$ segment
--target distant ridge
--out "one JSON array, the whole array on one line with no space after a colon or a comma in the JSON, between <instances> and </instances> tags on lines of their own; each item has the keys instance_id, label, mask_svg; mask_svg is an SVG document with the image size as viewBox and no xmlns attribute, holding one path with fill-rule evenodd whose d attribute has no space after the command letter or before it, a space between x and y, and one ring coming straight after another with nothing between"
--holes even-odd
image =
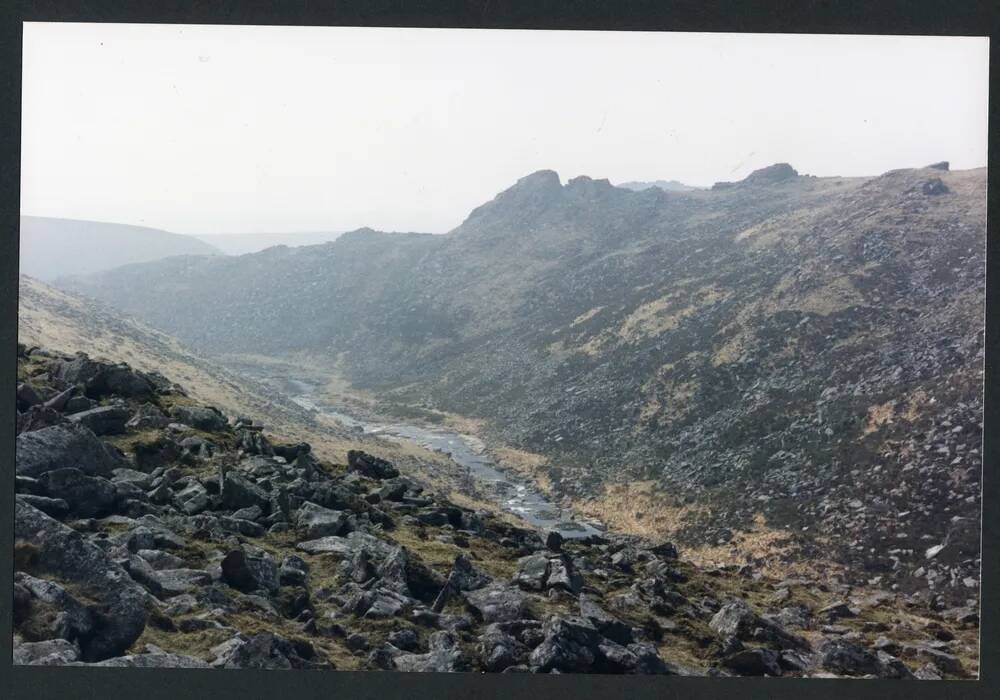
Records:
<instances>
[{"instance_id":1,"label":"distant ridge","mask_svg":"<svg viewBox=\"0 0 1000 700\"><path fill-rule=\"evenodd\" d=\"M147 262L180 255L217 255L220 251L212 245L192 237L147 227L105 222L32 216L20 216L20 273L50 281L65 275L97 273L127 264Z\"/></svg>"},{"instance_id":2,"label":"distant ridge","mask_svg":"<svg viewBox=\"0 0 1000 700\"><path fill-rule=\"evenodd\" d=\"M704 188L688 185L676 180L656 180L654 181L631 181L618 184L617 187L623 188L635 191L640 191L652 188L658 188L665 191L680 192L696 191Z\"/></svg>"},{"instance_id":3,"label":"distant ridge","mask_svg":"<svg viewBox=\"0 0 1000 700\"><path fill-rule=\"evenodd\" d=\"M227 255L239 255L258 252L274 246L283 245L294 247L320 244L334 241L344 232L340 231L320 231L318 232L257 233L193 235L193 237L211 245Z\"/></svg>"}]
</instances>

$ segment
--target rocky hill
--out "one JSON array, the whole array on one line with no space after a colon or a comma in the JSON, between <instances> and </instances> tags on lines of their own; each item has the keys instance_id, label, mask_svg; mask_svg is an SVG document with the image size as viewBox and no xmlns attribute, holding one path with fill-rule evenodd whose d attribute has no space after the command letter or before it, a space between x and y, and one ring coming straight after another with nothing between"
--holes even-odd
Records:
<instances>
[{"instance_id":1,"label":"rocky hill","mask_svg":"<svg viewBox=\"0 0 1000 700\"><path fill-rule=\"evenodd\" d=\"M221 252L212 245L197 238L146 227L103 222L32 216L20 216L20 273L50 281L64 275L93 273L132 263L145 262L178 255L217 255Z\"/></svg>"},{"instance_id":2,"label":"rocky hill","mask_svg":"<svg viewBox=\"0 0 1000 700\"><path fill-rule=\"evenodd\" d=\"M65 283L142 318L208 353L313 354L358 389L377 395L384 410L442 410L480 421L483 438L543 456L540 473L553 490L622 529L645 533L669 532L684 546L738 551L741 558L838 562L853 581L868 581L948 606L978 597L978 530L981 457L986 170L952 172L942 163L868 178L814 178L782 163L700 192L631 191L583 176L563 184L553 171L534 172L474 211L459 228L444 236L353 231L331 244L231 258L181 258L130 266ZM746 547L748 533L766 535L766 548ZM649 488L637 497L622 497L622 489L637 483Z\"/></svg>"},{"instance_id":3,"label":"rocky hill","mask_svg":"<svg viewBox=\"0 0 1000 700\"><path fill-rule=\"evenodd\" d=\"M616 535L568 540L510 525L486 510L475 511L431 496L387 461L353 450L342 465L318 459L309 444L274 441L249 418L231 417L193 400L176 383L129 367L18 345L14 606L15 664L282 669L354 669L420 671L558 672L960 678L977 674L977 614L967 607L938 611L899 596L804 579L772 580L749 568L705 569L692 565L668 542Z\"/></svg>"},{"instance_id":4,"label":"rocky hill","mask_svg":"<svg viewBox=\"0 0 1000 700\"><path fill-rule=\"evenodd\" d=\"M683 192L701 189L675 180L656 180L654 181L632 181L620 183L615 186L627 189L639 191L655 187L667 191Z\"/></svg>"}]
</instances>

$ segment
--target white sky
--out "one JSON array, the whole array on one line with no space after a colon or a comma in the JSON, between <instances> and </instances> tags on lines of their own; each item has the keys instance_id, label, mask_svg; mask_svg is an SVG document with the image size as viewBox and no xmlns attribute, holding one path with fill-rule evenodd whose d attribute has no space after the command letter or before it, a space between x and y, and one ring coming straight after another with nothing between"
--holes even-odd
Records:
<instances>
[{"instance_id":1,"label":"white sky","mask_svg":"<svg viewBox=\"0 0 1000 700\"><path fill-rule=\"evenodd\" d=\"M866 175L948 159L954 169L985 166L987 147L988 39L976 38L709 34L31 23L24 26L22 155L22 213L148 225L182 233L375 229L438 232L455 227L474 208L531 171L551 167L565 180L581 174L617 181L675 179L698 185L743 177L755 168L782 161L814 175Z\"/></svg>"}]
</instances>

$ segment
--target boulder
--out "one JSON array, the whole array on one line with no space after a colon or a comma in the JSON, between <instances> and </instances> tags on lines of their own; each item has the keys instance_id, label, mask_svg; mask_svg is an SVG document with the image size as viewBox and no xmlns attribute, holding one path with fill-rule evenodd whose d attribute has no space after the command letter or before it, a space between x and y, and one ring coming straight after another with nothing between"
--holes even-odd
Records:
<instances>
[{"instance_id":1,"label":"boulder","mask_svg":"<svg viewBox=\"0 0 1000 700\"><path fill-rule=\"evenodd\" d=\"M15 505L15 541L32 549L33 566L38 570L48 572L62 580L74 582L96 602L89 608L95 619L94 629L81 644L83 660L96 661L122 654L140 635L145 627L147 594L128 574L101 549L88 541L79 533L50 518L18 498Z\"/></svg>"},{"instance_id":2,"label":"boulder","mask_svg":"<svg viewBox=\"0 0 1000 700\"><path fill-rule=\"evenodd\" d=\"M38 665L42 666L57 665L65 665L79 660L80 651L78 645L64 639L53 639L39 642L15 642L13 650L13 665Z\"/></svg>"},{"instance_id":3,"label":"boulder","mask_svg":"<svg viewBox=\"0 0 1000 700\"><path fill-rule=\"evenodd\" d=\"M91 360L85 353L79 353L71 360L55 363L53 367L54 376L70 384L82 385L86 395L94 399L113 394L128 398L138 398L149 397L155 393L155 386L147 377L124 364L110 364Z\"/></svg>"},{"instance_id":4,"label":"boulder","mask_svg":"<svg viewBox=\"0 0 1000 700\"><path fill-rule=\"evenodd\" d=\"M807 650L811 648L807 640L788 632L777 623L759 616L743 600L733 600L722 606L709 622L709 626L723 639L733 637L745 641L751 640L773 644L783 649L794 649Z\"/></svg>"},{"instance_id":5,"label":"boulder","mask_svg":"<svg viewBox=\"0 0 1000 700\"><path fill-rule=\"evenodd\" d=\"M208 432L219 432L228 428L228 420L221 412L214 408L202 406L176 406L171 409L171 415L176 421L200 430Z\"/></svg>"},{"instance_id":6,"label":"boulder","mask_svg":"<svg viewBox=\"0 0 1000 700\"><path fill-rule=\"evenodd\" d=\"M241 634L215 647L211 650L215 657L211 664L215 668L238 669L308 669L332 665L317 658L315 650L308 642L293 640L268 632L249 636Z\"/></svg>"},{"instance_id":7,"label":"boulder","mask_svg":"<svg viewBox=\"0 0 1000 700\"><path fill-rule=\"evenodd\" d=\"M823 644L820 648L820 664L823 669L841 675L855 676L870 675L878 676L882 674L884 669L877 656L855 642L844 639L832 639Z\"/></svg>"},{"instance_id":8,"label":"boulder","mask_svg":"<svg viewBox=\"0 0 1000 700\"><path fill-rule=\"evenodd\" d=\"M134 430L161 429L170 424L170 419L158 408L152 404L148 403L144 403L130 418L127 422L126 427Z\"/></svg>"},{"instance_id":9,"label":"boulder","mask_svg":"<svg viewBox=\"0 0 1000 700\"><path fill-rule=\"evenodd\" d=\"M782 669L779 663L779 654L774 650L759 648L740 650L722 659L722 665L740 675L751 676L782 676Z\"/></svg>"},{"instance_id":10,"label":"boulder","mask_svg":"<svg viewBox=\"0 0 1000 700\"><path fill-rule=\"evenodd\" d=\"M344 534L348 514L343 511L332 510L307 501L301 505L295 514L296 525L306 538L315 539L327 536Z\"/></svg>"},{"instance_id":11,"label":"boulder","mask_svg":"<svg viewBox=\"0 0 1000 700\"><path fill-rule=\"evenodd\" d=\"M495 583L485 587L470 591L466 591L463 595L468 606L485 624L522 619L524 615L526 603L524 596L517 588Z\"/></svg>"},{"instance_id":12,"label":"boulder","mask_svg":"<svg viewBox=\"0 0 1000 700\"><path fill-rule=\"evenodd\" d=\"M270 554L250 545L242 545L239 549L231 550L221 562L223 580L231 586L247 593L259 590L264 590L271 593L277 592L280 583L278 566Z\"/></svg>"},{"instance_id":13,"label":"boulder","mask_svg":"<svg viewBox=\"0 0 1000 700\"><path fill-rule=\"evenodd\" d=\"M468 660L462 652L458 644L458 637L451 631L439 631L432 634L429 640L429 652L425 654L403 654L396 656L393 660L394 667L399 671L418 672L455 672L468 670Z\"/></svg>"},{"instance_id":14,"label":"boulder","mask_svg":"<svg viewBox=\"0 0 1000 700\"><path fill-rule=\"evenodd\" d=\"M79 469L73 468L61 468L48 471L40 476L39 482L51 498L62 500L68 505L70 512L84 518L99 517L110 513L116 502L118 493L114 484L102 477L88 475Z\"/></svg>"},{"instance_id":15,"label":"boulder","mask_svg":"<svg viewBox=\"0 0 1000 700\"><path fill-rule=\"evenodd\" d=\"M117 405L110 405L106 406L100 406L74 414L70 417L70 421L84 426L91 430L95 435L105 435L120 434L125 432L126 424L131 415L129 410L125 406Z\"/></svg>"},{"instance_id":16,"label":"boulder","mask_svg":"<svg viewBox=\"0 0 1000 700\"><path fill-rule=\"evenodd\" d=\"M60 424L17 435L15 466L17 475L36 477L54 469L66 467L73 467L88 475L110 476L114 469L128 466L126 462L97 438L93 432L81 425L69 424Z\"/></svg>"},{"instance_id":17,"label":"boulder","mask_svg":"<svg viewBox=\"0 0 1000 700\"><path fill-rule=\"evenodd\" d=\"M351 472L356 472L369 478L379 480L395 478L399 476L399 472L390 462L358 450L350 450L347 455L348 459L348 470Z\"/></svg>"},{"instance_id":18,"label":"boulder","mask_svg":"<svg viewBox=\"0 0 1000 700\"><path fill-rule=\"evenodd\" d=\"M531 667L540 672L554 671L565 672L584 672L591 670L603 638L593 625L587 621L579 618L565 618L555 617L546 622L543 629L544 639L531 653L529 659Z\"/></svg>"}]
</instances>

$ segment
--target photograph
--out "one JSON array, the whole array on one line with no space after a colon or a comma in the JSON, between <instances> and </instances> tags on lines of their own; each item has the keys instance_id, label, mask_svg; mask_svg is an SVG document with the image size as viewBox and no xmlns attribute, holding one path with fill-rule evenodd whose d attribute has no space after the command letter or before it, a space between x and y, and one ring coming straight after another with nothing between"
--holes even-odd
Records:
<instances>
[{"instance_id":1,"label":"photograph","mask_svg":"<svg viewBox=\"0 0 1000 700\"><path fill-rule=\"evenodd\" d=\"M980 678L989 62L988 36L760 33L25 21L22 44L12 623L14 665L166 669L157 682L170 684L172 669L644 675L726 678L976 681Z\"/></svg>"}]
</instances>

